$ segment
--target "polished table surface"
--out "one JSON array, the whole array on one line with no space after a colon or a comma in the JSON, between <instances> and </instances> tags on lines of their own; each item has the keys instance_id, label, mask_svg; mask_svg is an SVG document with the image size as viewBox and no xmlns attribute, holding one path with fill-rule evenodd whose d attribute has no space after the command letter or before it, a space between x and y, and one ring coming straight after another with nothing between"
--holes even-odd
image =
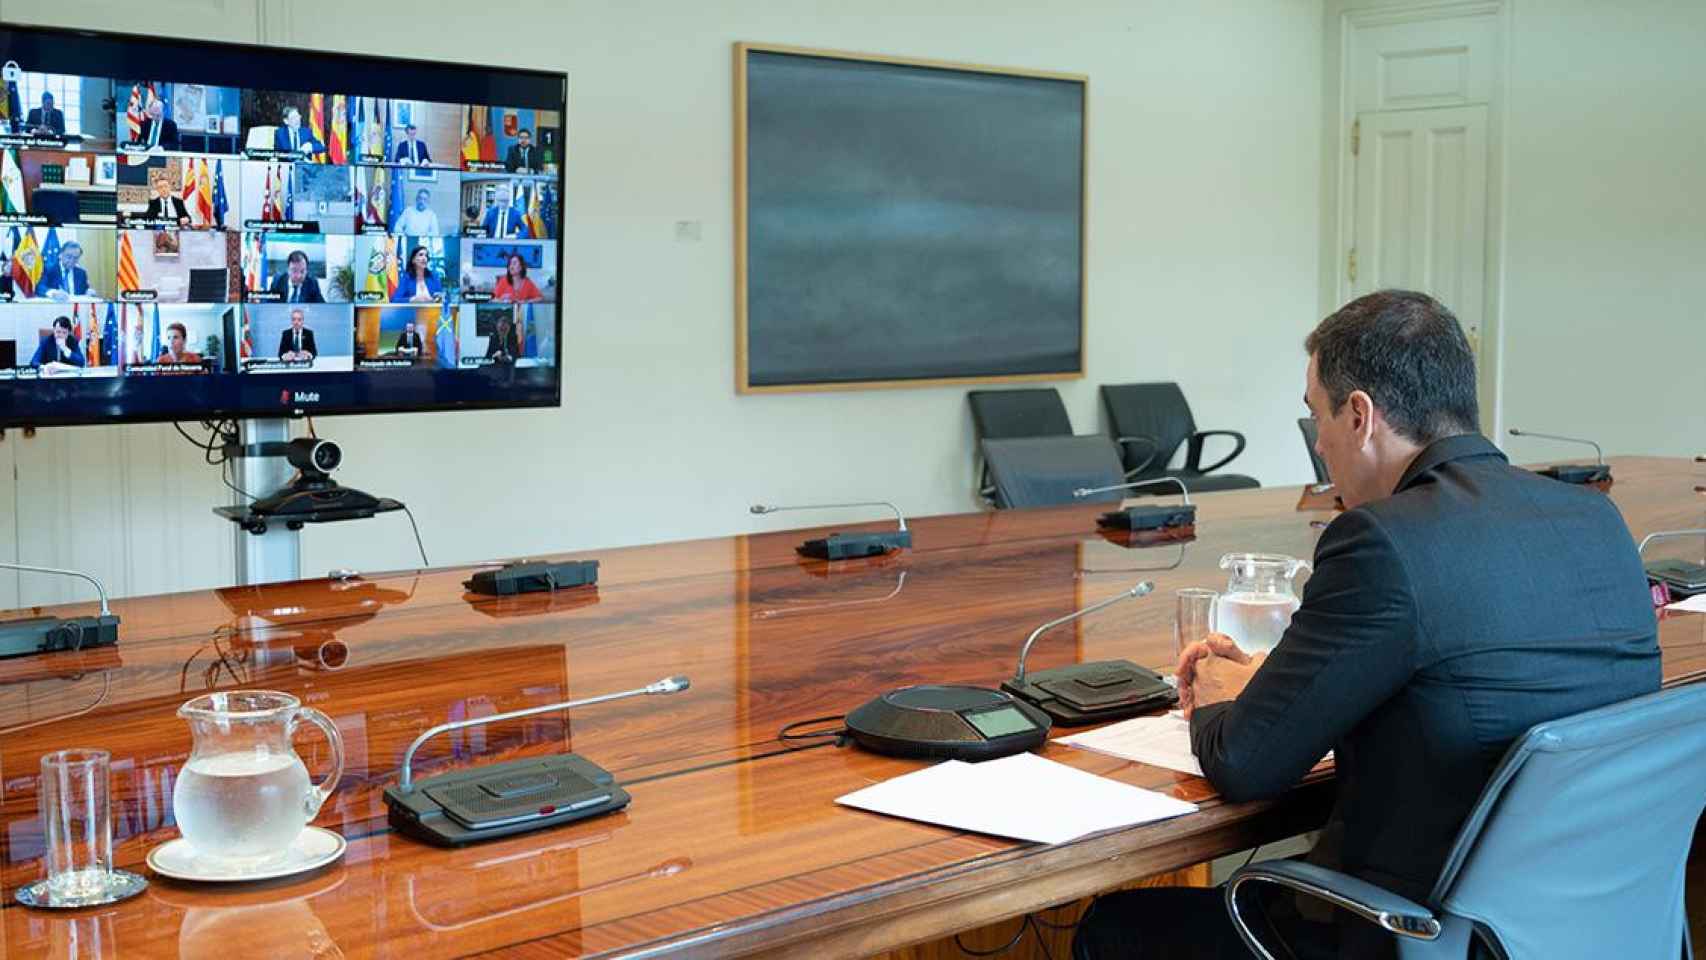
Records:
<instances>
[{"instance_id":1,"label":"polished table surface","mask_svg":"<svg viewBox=\"0 0 1706 960\"><path fill-rule=\"evenodd\" d=\"M5 895L0 941L5 956L439 957L491 953L525 956L862 956L1045 906L1318 826L1331 800L1331 772L1322 770L1275 802L1225 804L1204 780L1050 745L1042 753L1070 765L1199 802L1199 814L1053 846L1015 843L839 808L835 796L921 766L826 744L786 747L776 737L786 723L842 713L882 690L923 681L995 684L1011 674L1018 645L1035 625L1153 578L1157 596L1127 602L1046 635L1033 652L1033 669L1118 656L1164 670L1172 658L1170 592L1182 586L1223 587L1219 556L1241 550L1309 556L1328 513L1300 511L1297 487L1201 495L1195 541L1129 549L1096 533L1097 505L915 519L915 549L894 557L830 564L796 557L800 530L601 551L600 585L552 595L489 599L464 592L468 569L376 574L341 584L322 580L121 600L122 641L116 650L0 660L0 877ZM36 778L41 755L68 746L97 746L113 752L115 848L120 865L139 871L148 849L174 836L171 786L190 749L190 730L173 712L188 697L238 687L285 690L334 717L347 743L347 771L316 822L349 838L342 862L301 878L240 887L194 886L154 876L148 892L124 904L71 914L32 912L11 902L15 889L42 876ZM432 848L388 829L381 799L411 738L435 724L638 686L673 672L692 676L691 691L518 720L435 739L416 758L420 776L487 761L573 750L610 769L634 796L626 811L562 828L456 850ZM1635 534L1702 525L1701 468L1682 460L1618 459L1611 493ZM1706 616L1666 615L1659 624L1667 684L1706 677ZM295 744L316 777L327 768L324 742L305 730ZM1700 544L1674 541L1653 552L1693 556Z\"/></svg>"}]
</instances>

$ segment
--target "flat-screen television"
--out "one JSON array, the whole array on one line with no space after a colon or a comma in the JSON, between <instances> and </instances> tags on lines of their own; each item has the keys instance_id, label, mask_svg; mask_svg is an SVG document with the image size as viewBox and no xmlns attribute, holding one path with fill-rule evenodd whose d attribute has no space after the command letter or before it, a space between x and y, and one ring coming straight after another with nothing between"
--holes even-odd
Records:
<instances>
[{"instance_id":1,"label":"flat-screen television","mask_svg":"<svg viewBox=\"0 0 1706 960\"><path fill-rule=\"evenodd\" d=\"M566 76L558 73L0 24L0 427L541 406L560 403Z\"/></svg>"}]
</instances>

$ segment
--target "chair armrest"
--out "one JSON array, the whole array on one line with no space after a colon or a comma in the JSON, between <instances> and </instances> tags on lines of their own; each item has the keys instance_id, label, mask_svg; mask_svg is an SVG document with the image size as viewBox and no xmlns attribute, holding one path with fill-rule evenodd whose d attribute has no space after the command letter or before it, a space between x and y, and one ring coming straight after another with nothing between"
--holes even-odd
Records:
<instances>
[{"instance_id":1,"label":"chair armrest","mask_svg":"<svg viewBox=\"0 0 1706 960\"><path fill-rule=\"evenodd\" d=\"M1246 439L1242 433L1236 431L1218 430L1196 432L1188 441L1187 468L1203 474L1210 473L1224 466L1242 453L1246 446ZM1206 467L1200 465L1201 456L1205 438L1213 436L1227 436L1235 439L1235 447L1232 452L1222 459Z\"/></svg>"},{"instance_id":2,"label":"chair armrest","mask_svg":"<svg viewBox=\"0 0 1706 960\"><path fill-rule=\"evenodd\" d=\"M1252 906L1248 900L1240 901L1240 890L1266 883L1275 884L1313 897L1350 912L1398 936L1428 941L1439 938L1443 926L1430 910L1404 897L1344 873L1297 860L1277 860L1250 865L1237 870L1227 882L1225 896L1229 914L1241 938L1259 956L1272 960L1276 955L1257 939L1244 915Z\"/></svg>"},{"instance_id":3,"label":"chair armrest","mask_svg":"<svg viewBox=\"0 0 1706 960\"><path fill-rule=\"evenodd\" d=\"M1115 437L1114 443L1122 448L1129 444L1142 444L1147 446L1149 451L1147 457L1135 467L1125 471L1124 478L1130 480L1141 474L1151 466L1159 452L1159 442L1153 438L1139 435Z\"/></svg>"}]
</instances>

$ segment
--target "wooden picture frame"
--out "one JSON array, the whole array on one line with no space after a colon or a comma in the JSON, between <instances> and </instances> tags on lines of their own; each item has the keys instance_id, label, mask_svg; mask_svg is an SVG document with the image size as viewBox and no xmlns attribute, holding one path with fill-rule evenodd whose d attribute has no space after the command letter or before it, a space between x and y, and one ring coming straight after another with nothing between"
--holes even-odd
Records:
<instances>
[{"instance_id":1,"label":"wooden picture frame","mask_svg":"<svg viewBox=\"0 0 1706 960\"><path fill-rule=\"evenodd\" d=\"M751 394L884 389L969 384L1053 381L1083 378L1086 364L1086 314L1087 124L1088 78L1080 74L977 65L957 62L854 53L794 46L740 42L733 46L736 383L737 394ZM1076 242L1075 343L1071 351L1071 362L1040 370L866 378L815 379L781 382L755 369L753 306L754 240L752 175L751 96L749 69L754 54L805 58L817 61L894 66L930 72L921 76L932 77L944 71L972 84L982 77L1010 83L1013 79L1042 81L1049 85L1069 84L1076 88L1076 167L1062 167L1068 177L1076 177L1075 229L1071 231ZM1056 326L1067 329L1056 316Z\"/></svg>"}]
</instances>

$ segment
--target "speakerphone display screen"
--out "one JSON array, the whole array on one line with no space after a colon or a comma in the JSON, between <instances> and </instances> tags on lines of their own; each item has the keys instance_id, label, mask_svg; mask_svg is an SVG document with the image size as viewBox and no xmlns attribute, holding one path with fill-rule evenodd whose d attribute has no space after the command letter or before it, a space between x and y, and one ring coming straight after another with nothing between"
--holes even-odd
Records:
<instances>
[{"instance_id":1,"label":"speakerphone display screen","mask_svg":"<svg viewBox=\"0 0 1706 960\"><path fill-rule=\"evenodd\" d=\"M1037 725L1017 708L1009 706L1001 709L965 715L965 719L986 738L990 739L1034 730Z\"/></svg>"}]
</instances>

